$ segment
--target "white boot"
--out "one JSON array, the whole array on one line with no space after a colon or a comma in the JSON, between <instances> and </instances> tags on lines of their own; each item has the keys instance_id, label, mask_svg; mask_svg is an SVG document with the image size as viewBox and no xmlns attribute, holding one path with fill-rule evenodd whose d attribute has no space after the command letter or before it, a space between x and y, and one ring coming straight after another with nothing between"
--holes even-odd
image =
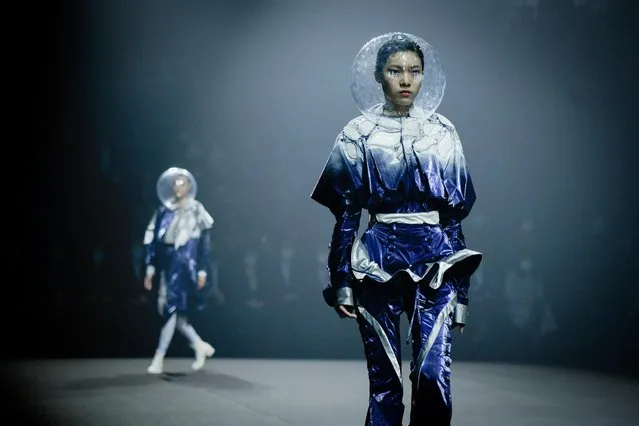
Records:
<instances>
[{"instance_id":1,"label":"white boot","mask_svg":"<svg viewBox=\"0 0 639 426\"><path fill-rule=\"evenodd\" d=\"M163 372L163 365L164 355L156 353L152 361L151 365L147 368L147 372L150 374L162 374Z\"/></svg>"},{"instance_id":2,"label":"white boot","mask_svg":"<svg viewBox=\"0 0 639 426\"><path fill-rule=\"evenodd\" d=\"M201 340L191 346L195 352L195 356L196 360L192 364L192 370L197 371L203 368L205 364L207 358L211 357L215 353L215 349L208 343Z\"/></svg>"}]
</instances>

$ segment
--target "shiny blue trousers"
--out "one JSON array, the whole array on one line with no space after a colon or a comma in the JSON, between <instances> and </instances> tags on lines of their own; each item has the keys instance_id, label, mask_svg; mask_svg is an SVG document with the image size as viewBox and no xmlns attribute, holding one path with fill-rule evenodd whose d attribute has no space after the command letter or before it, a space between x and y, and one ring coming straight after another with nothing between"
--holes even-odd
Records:
<instances>
[{"instance_id":1,"label":"shiny blue trousers","mask_svg":"<svg viewBox=\"0 0 639 426\"><path fill-rule=\"evenodd\" d=\"M365 279L356 291L358 308L358 322L366 357L369 377L369 404L365 426L401 426L404 411L401 360L400 318L403 313L407 314L410 321L410 338L412 342L412 357L410 379L412 383L410 426L447 426L451 424L452 404L450 381L452 316L456 303L456 292L454 282L446 280L438 290L432 290L425 282L416 284L405 273L399 273L390 282L380 283Z\"/></svg>"}]
</instances>

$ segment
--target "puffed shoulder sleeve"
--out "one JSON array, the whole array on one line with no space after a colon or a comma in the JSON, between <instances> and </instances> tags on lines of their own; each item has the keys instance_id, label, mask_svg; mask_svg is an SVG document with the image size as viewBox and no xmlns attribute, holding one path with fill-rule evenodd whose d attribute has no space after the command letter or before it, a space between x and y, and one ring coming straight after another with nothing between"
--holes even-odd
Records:
<instances>
[{"instance_id":1,"label":"puffed shoulder sleeve","mask_svg":"<svg viewBox=\"0 0 639 426\"><path fill-rule=\"evenodd\" d=\"M476 199L476 195L471 175L464 154L461 141L456 128L447 120L442 117L440 117L446 133L444 138L440 143L440 151L443 162L443 179L447 197L448 207L446 214L448 218L456 221L460 221L467 217L472 209Z\"/></svg>"},{"instance_id":2,"label":"puffed shoulder sleeve","mask_svg":"<svg viewBox=\"0 0 639 426\"><path fill-rule=\"evenodd\" d=\"M200 202L197 202L196 209L197 207L196 214L197 225L199 228L201 233L198 243L198 254L197 258L198 276L207 277L211 269L211 230L215 221L212 216Z\"/></svg>"},{"instance_id":3,"label":"puffed shoulder sleeve","mask_svg":"<svg viewBox=\"0 0 639 426\"><path fill-rule=\"evenodd\" d=\"M362 186L363 152L358 140L354 140L347 136L347 131L342 131L338 136L312 193L311 198L320 204L330 209L334 215L338 215L348 206L357 202L357 196Z\"/></svg>"},{"instance_id":4,"label":"puffed shoulder sleeve","mask_svg":"<svg viewBox=\"0 0 639 426\"><path fill-rule=\"evenodd\" d=\"M215 221L211 214L205 208L202 203L196 201L196 215L197 225L200 230L207 230L211 229Z\"/></svg>"},{"instance_id":5,"label":"puffed shoulder sleeve","mask_svg":"<svg viewBox=\"0 0 639 426\"><path fill-rule=\"evenodd\" d=\"M451 246L456 253L452 256L458 259L453 277L457 291L457 304L454 315L454 324L466 324L466 320L469 298L470 277L481 261L482 255L478 252L468 250L461 222L470 214L476 199L476 195L472 180L464 154L461 141L455 126L444 117L438 116L443 126L445 134L440 143L440 153L442 160L442 176L446 193L447 206L440 210L441 224Z\"/></svg>"},{"instance_id":6,"label":"puffed shoulder sleeve","mask_svg":"<svg viewBox=\"0 0 639 426\"><path fill-rule=\"evenodd\" d=\"M360 141L350 137L343 131L339 135L315 187L311 195L312 199L330 209L336 220L332 235L328 259L328 268L330 275L330 283L323 293L325 301L329 306L336 307L340 305L355 306L351 283L352 277L350 259L351 249L358 232L362 209L359 195L362 187L362 174L363 152L359 145Z\"/></svg>"}]
</instances>

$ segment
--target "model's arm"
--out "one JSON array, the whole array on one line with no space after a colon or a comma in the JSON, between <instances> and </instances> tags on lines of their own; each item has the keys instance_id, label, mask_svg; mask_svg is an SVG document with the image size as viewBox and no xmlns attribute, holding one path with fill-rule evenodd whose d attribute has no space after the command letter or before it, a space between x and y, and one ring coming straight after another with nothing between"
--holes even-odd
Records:
<instances>
[{"instance_id":1,"label":"model's arm","mask_svg":"<svg viewBox=\"0 0 639 426\"><path fill-rule=\"evenodd\" d=\"M211 231L214 221L213 217L209 213L203 206L202 204L198 202L196 215L197 215L198 226L201 232L200 238L198 242L198 257L197 259L198 277L207 277L211 270Z\"/></svg>"},{"instance_id":2,"label":"model's arm","mask_svg":"<svg viewBox=\"0 0 639 426\"><path fill-rule=\"evenodd\" d=\"M211 270L211 244L210 229L205 229L200 232L202 233L198 242L197 259L198 277L202 277L206 278Z\"/></svg>"},{"instance_id":3,"label":"model's arm","mask_svg":"<svg viewBox=\"0 0 639 426\"><path fill-rule=\"evenodd\" d=\"M462 220L468 216L476 200L476 196L472 180L464 155L460 139L455 127L451 125L447 128L448 134L446 138L447 152L445 158L446 159L443 171L444 183L447 194L448 206L440 212L442 226L454 251L457 252L466 248L466 243L461 224ZM465 324L469 297L470 275L462 274L455 277L457 290L457 299L458 303L455 314L454 322L458 324Z\"/></svg>"},{"instance_id":4,"label":"model's arm","mask_svg":"<svg viewBox=\"0 0 639 426\"><path fill-rule=\"evenodd\" d=\"M146 229L143 242L145 250L145 255L144 262L146 270L145 274L147 277L151 277L155 274L156 248L155 239L156 232L155 232L157 217L158 219L158 210L152 216L151 220L150 220Z\"/></svg>"},{"instance_id":5,"label":"model's arm","mask_svg":"<svg viewBox=\"0 0 639 426\"><path fill-rule=\"evenodd\" d=\"M353 243L357 235L361 216L361 209L354 204L347 204L336 216L336 223L333 230L331 242L329 249L328 264L330 275L330 284L334 288L335 306L343 305L351 307L355 305L353 296L351 278L352 280L350 256Z\"/></svg>"},{"instance_id":6,"label":"model's arm","mask_svg":"<svg viewBox=\"0 0 639 426\"><path fill-rule=\"evenodd\" d=\"M315 188L311 197L315 201L329 208L336 220L329 248L328 265L330 276L330 286L324 290L324 296L327 303L336 308L342 305L350 307L355 306L352 288L352 279L350 258L352 246L358 232L362 208L357 200L362 180L363 153L360 144L346 137L342 131L338 138Z\"/></svg>"}]
</instances>

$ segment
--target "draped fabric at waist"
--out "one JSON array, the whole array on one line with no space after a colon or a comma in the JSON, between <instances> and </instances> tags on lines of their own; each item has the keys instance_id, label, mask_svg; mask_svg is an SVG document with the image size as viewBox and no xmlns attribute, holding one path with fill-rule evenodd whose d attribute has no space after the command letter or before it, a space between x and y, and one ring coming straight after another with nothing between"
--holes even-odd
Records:
<instances>
[{"instance_id":1,"label":"draped fabric at waist","mask_svg":"<svg viewBox=\"0 0 639 426\"><path fill-rule=\"evenodd\" d=\"M355 240L351 253L351 268L354 276L358 279L368 277L379 282L386 282L399 272L404 270L416 282L424 279L429 273L432 277L429 284L433 288L438 288L442 283L444 273L455 266L455 270L462 275L471 275L479 265L482 257L481 253L466 248L456 252L452 247L447 236L439 222L439 214L436 210L431 212L379 214L372 215L369 227L360 238Z\"/></svg>"},{"instance_id":2,"label":"draped fabric at waist","mask_svg":"<svg viewBox=\"0 0 639 426\"><path fill-rule=\"evenodd\" d=\"M178 248L176 248L173 244L163 243L157 245L156 258L156 263L159 268L165 270L171 267L171 265L176 265L180 264L191 270L195 270L197 261L198 245L198 240L189 240L186 244Z\"/></svg>"}]
</instances>

